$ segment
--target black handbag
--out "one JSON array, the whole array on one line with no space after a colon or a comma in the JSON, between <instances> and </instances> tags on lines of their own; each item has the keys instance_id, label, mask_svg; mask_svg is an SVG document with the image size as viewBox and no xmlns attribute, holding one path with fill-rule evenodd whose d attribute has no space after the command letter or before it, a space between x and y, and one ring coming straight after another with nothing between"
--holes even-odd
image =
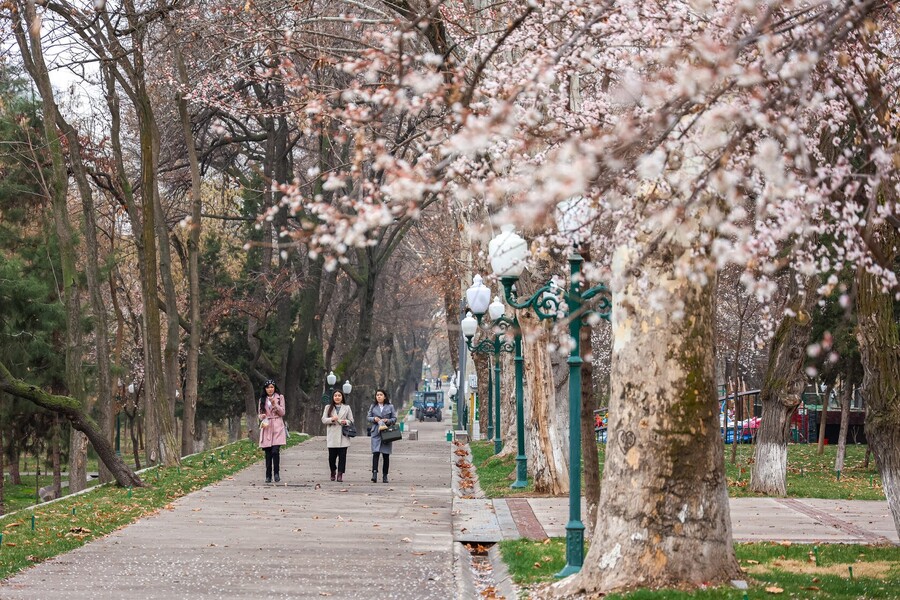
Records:
<instances>
[{"instance_id":1,"label":"black handbag","mask_svg":"<svg viewBox=\"0 0 900 600\"><path fill-rule=\"evenodd\" d=\"M380 432L381 442L388 443L402 439L402 434L397 424L395 424Z\"/></svg>"},{"instance_id":2,"label":"black handbag","mask_svg":"<svg viewBox=\"0 0 900 600\"><path fill-rule=\"evenodd\" d=\"M357 431L354 425L350 424L342 425L342 435L349 438L357 437Z\"/></svg>"}]
</instances>

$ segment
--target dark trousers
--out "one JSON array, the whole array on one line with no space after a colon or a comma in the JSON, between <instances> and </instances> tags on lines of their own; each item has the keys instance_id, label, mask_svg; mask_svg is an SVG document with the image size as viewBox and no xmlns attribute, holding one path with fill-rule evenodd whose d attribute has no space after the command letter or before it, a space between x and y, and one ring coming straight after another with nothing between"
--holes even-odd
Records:
<instances>
[{"instance_id":1,"label":"dark trousers","mask_svg":"<svg viewBox=\"0 0 900 600\"><path fill-rule=\"evenodd\" d=\"M274 474L279 476L280 470L280 446L277 445L264 448L265 454L266 476L268 478L272 477L273 469L274 464Z\"/></svg>"},{"instance_id":2,"label":"dark trousers","mask_svg":"<svg viewBox=\"0 0 900 600\"><path fill-rule=\"evenodd\" d=\"M383 457L383 474L385 475L389 474L390 454L375 452L372 456L372 470L377 472L379 461L379 455Z\"/></svg>"},{"instance_id":3,"label":"dark trousers","mask_svg":"<svg viewBox=\"0 0 900 600\"><path fill-rule=\"evenodd\" d=\"M328 447L329 457L329 465L332 473L336 472L343 474L346 470L347 452L349 448L345 447L334 448Z\"/></svg>"}]
</instances>

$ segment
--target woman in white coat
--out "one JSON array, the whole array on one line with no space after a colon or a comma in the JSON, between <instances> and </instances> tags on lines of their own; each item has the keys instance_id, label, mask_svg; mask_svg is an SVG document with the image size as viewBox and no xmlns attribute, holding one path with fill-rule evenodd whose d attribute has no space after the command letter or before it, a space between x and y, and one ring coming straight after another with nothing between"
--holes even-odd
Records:
<instances>
[{"instance_id":1,"label":"woman in white coat","mask_svg":"<svg viewBox=\"0 0 900 600\"><path fill-rule=\"evenodd\" d=\"M344 425L353 425L353 417L351 408L344 403L344 396L342 391L336 389L333 394L331 403L323 411L322 421L326 426L326 443L329 454L328 458L332 481L342 482L346 468L347 452L350 445L350 438L343 435L342 429Z\"/></svg>"}]
</instances>

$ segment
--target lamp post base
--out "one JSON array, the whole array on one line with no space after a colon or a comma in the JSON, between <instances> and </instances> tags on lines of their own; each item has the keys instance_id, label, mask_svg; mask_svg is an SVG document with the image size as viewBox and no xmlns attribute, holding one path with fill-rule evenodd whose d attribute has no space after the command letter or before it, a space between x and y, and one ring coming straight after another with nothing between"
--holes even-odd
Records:
<instances>
[{"instance_id":1,"label":"lamp post base","mask_svg":"<svg viewBox=\"0 0 900 600\"><path fill-rule=\"evenodd\" d=\"M498 439L494 439L494 454L499 454L502 450L502 441Z\"/></svg>"},{"instance_id":2,"label":"lamp post base","mask_svg":"<svg viewBox=\"0 0 900 600\"><path fill-rule=\"evenodd\" d=\"M579 572L583 566L584 552L584 524L580 521L569 521L566 526L566 553L567 565L560 571L554 575L558 578L564 578Z\"/></svg>"},{"instance_id":3,"label":"lamp post base","mask_svg":"<svg viewBox=\"0 0 900 600\"><path fill-rule=\"evenodd\" d=\"M520 455L516 456L517 470L517 477L515 482L511 486L512 489L519 489L527 487L527 457Z\"/></svg>"}]
</instances>

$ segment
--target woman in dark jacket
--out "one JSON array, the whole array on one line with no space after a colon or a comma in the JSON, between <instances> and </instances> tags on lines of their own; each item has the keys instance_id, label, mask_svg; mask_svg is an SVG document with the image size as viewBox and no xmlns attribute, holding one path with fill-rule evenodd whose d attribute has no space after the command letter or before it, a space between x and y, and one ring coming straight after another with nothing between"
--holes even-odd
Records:
<instances>
[{"instance_id":1,"label":"woman in dark jacket","mask_svg":"<svg viewBox=\"0 0 900 600\"><path fill-rule=\"evenodd\" d=\"M381 431L397 422L397 415L387 393L384 389L378 389L375 394L375 401L370 408L367 417L367 421L370 425L371 447L373 455L372 464L372 482L377 482L377 476L379 457L383 457L383 482L388 484L388 477L390 458L393 443L381 441Z\"/></svg>"}]
</instances>

